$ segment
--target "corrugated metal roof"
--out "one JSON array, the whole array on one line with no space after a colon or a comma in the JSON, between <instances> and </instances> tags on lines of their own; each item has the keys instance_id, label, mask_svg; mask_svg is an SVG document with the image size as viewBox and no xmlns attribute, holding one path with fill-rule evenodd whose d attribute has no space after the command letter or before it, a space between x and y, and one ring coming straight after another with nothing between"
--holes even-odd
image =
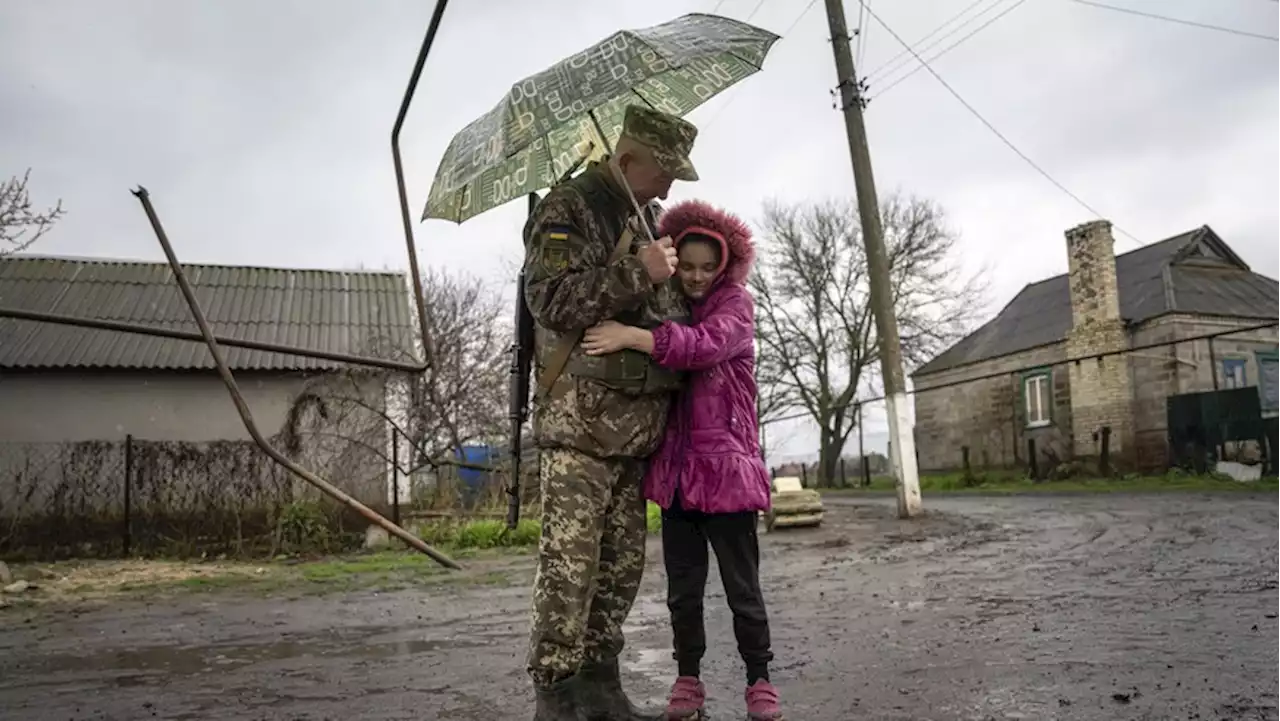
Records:
<instances>
[{"instance_id":1,"label":"corrugated metal roof","mask_svg":"<svg viewBox=\"0 0 1280 721\"><path fill-rule=\"evenodd\" d=\"M1139 322L1170 312L1265 319L1276 319L1279 299L1277 280L1254 273L1207 225L1115 257L1121 317L1130 322ZM913 376L932 373L1064 340L1072 326L1068 276L1064 274L1026 286L997 316L914 372ZM1202 248L1221 259L1218 265L1198 265L1187 253Z\"/></svg>"},{"instance_id":2,"label":"corrugated metal roof","mask_svg":"<svg viewBox=\"0 0 1280 721\"><path fill-rule=\"evenodd\" d=\"M391 347L411 351L413 336L407 279L403 272L331 271L184 264L183 268L216 335L350 354L386 355ZM0 258L0 306L199 332L168 264L125 261L19 256ZM212 369L214 365L203 343L37 322L0 318L0 368ZM337 362L263 351L225 347L226 359L233 370L317 370L343 367Z\"/></svg>"}]
</instances>

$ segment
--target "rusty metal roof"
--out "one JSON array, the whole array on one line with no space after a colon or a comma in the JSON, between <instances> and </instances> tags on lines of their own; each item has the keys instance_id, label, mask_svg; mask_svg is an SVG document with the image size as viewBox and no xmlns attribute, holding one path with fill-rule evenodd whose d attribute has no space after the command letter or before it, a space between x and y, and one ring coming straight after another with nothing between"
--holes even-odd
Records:
<instances>
[{"instance_id":1,"label":"rusty metal roof","mask_svg":"<svg viewBox=\"0 0 1280 721\"><path fill-rule=\"evenodd\" d=\"M1115 256L1117 288L1121 317L1133 325L1171 312L1223 317L1267 320L1276 318L1278 301L1277 280L1253 272L1208 225ZM991 320L915 371L912 376L921 376L982 361L1065 340L1072 326L1068 276L1064 274L1028 285Z\"/></svg>"},{"instance_id":2,"label":"rusty metal roof","mask_svg":"<svg viewBox=\"0 0 1280 721\"><path fill-rule=\"evenodd\" d=\"M309 270L184 264L184 270L212 327L217 335L292 345L340 353L387 356L393 348L411 351L413 334L406 275L394 272ZM0 258L0 306L20 309L150 325L199 332L167 263L19 256ZM0 318L0 368L20 369L88 368L189 370L215 368L204 343L30 321ZM342 363L264 351L225 347L226 360L233 370L291 371L337 369Z\"/></svg>"}]
</instances>

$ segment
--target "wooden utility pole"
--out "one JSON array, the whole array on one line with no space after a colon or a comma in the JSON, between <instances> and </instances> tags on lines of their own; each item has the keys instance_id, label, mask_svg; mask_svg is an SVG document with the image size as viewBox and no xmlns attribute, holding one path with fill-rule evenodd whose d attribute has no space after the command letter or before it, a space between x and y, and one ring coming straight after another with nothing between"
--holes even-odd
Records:
<instances>
[{"instance_id":1,"label":"wooden utility pole","mask_svg":"<svg viewBox=\"0 0 1280 721\"><path fill-rule=\"evenodd\" d=\"M915 517L922 510L913 434L906 419L908 410L899 334L891 293L889 268L867 140L860 87L855 70L842 0L825 0L827 14L837 73L839 95L847 132L863 239L868 263L871 308L876 322L890 436L890 459L895 470L899 515L903 518Z\"/></svg>"}]
</instances>

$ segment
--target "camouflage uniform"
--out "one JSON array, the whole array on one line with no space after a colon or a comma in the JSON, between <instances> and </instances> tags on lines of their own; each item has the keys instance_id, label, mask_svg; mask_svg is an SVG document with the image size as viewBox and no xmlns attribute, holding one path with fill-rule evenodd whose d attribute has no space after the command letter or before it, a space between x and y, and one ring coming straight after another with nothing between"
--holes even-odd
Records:
<instances>
[{"instance_id":1,"label":"camouflage uniform","mask_svg":"<svg viewBox=\"0 0 1280 721\"><path fill-rule=\"evenodd\" d=\"M637 594L644 566L646 523L642 484L647 458L660 444L672 396L683 378L652 363L649 356L631 350L593 358L576 346L563 372L534 410L534 436L540 451L542 530L533 596L534 606L528 669L536 685L545 688L574 675L586 664L611 664L623 648L622 626ZM673 281L655 286L634 252L649 241L636 224L656 222L653 205L644 220L636 219L632 202L606 159L590 165L581 175L553 188L534 211L525 229L526 300L535 321L535 369L539 377L561 338L608 319L642 327L654 327L667 319L684 321L688 314ZM628 108L623 133L647 146L661 166L677 178L698 177L687 157L697 131L686 121L643 108ZM629 253L610 266L607 261L628 224L635 236Z\"/></svg>"}]
</instances>

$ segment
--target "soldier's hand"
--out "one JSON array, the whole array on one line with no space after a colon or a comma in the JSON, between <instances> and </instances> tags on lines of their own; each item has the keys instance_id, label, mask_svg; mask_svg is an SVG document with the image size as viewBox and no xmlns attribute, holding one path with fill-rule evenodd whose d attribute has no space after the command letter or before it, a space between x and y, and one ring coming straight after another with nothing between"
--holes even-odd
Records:
<instances>
[{"instance_id":1,"label":"soldier's hand","mask_svg":"<svg viewBox=\"0 0 1280 721\"><path fill-rule=\"evenodd\" d=\"M671 237L666 236L640 249L637 254L653 283L662 283L671 277L675 272L678 260Z\"/></svg>"}]
</instances>

